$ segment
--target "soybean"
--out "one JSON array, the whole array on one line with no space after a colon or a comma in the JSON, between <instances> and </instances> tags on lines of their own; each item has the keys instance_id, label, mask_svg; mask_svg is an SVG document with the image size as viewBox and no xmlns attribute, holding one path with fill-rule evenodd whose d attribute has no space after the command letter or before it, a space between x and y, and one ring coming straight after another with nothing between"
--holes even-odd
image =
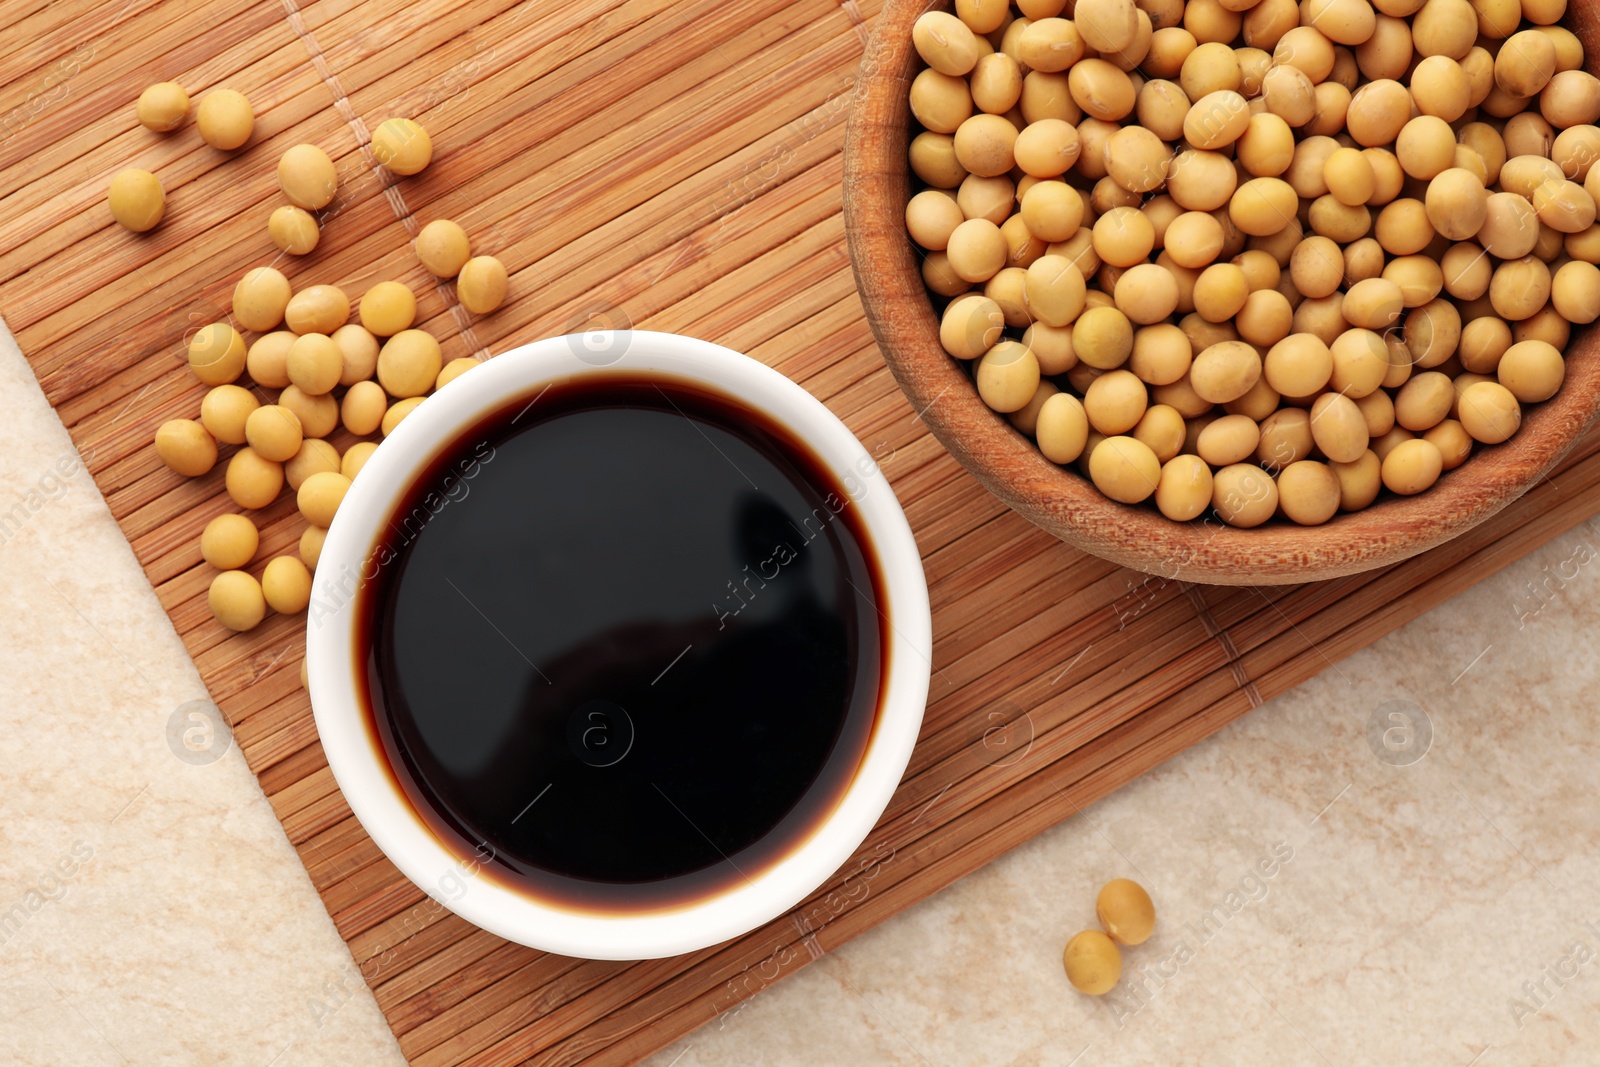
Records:
<instances>
[{"instance_id":1,"label":"soybean","mask_svg":"<svg viewBox=\"0 0 1600 1067\"><path fill-rule=\"evenodd\" d=\"M259 544L259 531L248 517L233 513L226 513L213 518L202 532L200 546L202 558L210 565L220 571L243 569L255 557Z\"/></svg>"},{"instance_id":2,"label":"soybean","mask_svg":"<svg viewBox=\"0 0 1600 1067\"><path fill-rule=\"evenodd\" d=\"M273 610L282 614L293 614L306 610L311 596L311 576L306 566L300 559L290 556L280 556L270 561L264 570L261 581L261 588L264 600Z\"/></svg>"},{"instance_id":3,"label":"soybean","mask_svg":"<svg viewBox=\"0 0 1600 1067\"><path fill-rule=\"evenodd\" d=\"M424 266L438 278L455 278L470 258L470 243L464 230L452 220L440 219L430 222L421 229L415 241L415 249Z\"/></svg>"},{"instance_id":4,"label":"soybean","mask_svg":"<svg viewBox=\"0 0 1600 1067\"><path fill-rule=\"evenodd\" d=\"M234 454L229 461L225 476L225 487L231 499L241 507L252 509L265 508L275 500L283 485L284 477L281 463L265 459L248 446Z\"/></svg>"},{"instance_id":5,"label":"soybean","mask_svg":"<svg viewBox=\"0 0 1600 1067\"><path fill-rule=\"evenodd\" d=\"M372 135L371 143L374 156L379 163L397 175L407 176L419 173L431 161L433 149L431 137L419 123L407 118L389 118L380 123Z\"/></svg>"},{"instance_id":6,"label":"soybean","mask_svg":"<svg viewBox=\"0 0 1600 1067\"><path fill-rule=\"evenodd\" d=\"M208 592L208 605L217 621L229 629L240 632L251 630L264 619L267 605L260 585L254 577L240 569L221 572L212 580Z\"/></svg>"},{"instance_id":7,"label":"soybean","mask_svg":"<svg viewBox=\"0 0 1600 1067\"><path fill-rule=\"evenodd\" d=\"M410 288L400 281L384 281L371 286L363 295L359 303L358 314L362 326L374 336L387 337L409 328L414 322L417 308L416 299Z\"/></svg>"},{"instance_id":8,"label":"soybean","mask_svg":"<svg viewBox=\"0 0 1600 1067\"><path fill-rule=\"evenodd\" d=\"M348 320L350 312L349 300L337 286L319 284L300 291L289 298L283 312L283 320L294 333L299 334L313 333L331 334Z\"/></svg>"},{"instance_id":9,"label":"soybean","mask_svg":"<svg viewBox=\"0 0 1600 1067\"><path fill-rule=\"evenodd\" d=\"M1090 995L1103 995L1115 986L1121 975L1121 954L1114 941L1099 929L1075 934L1068 942L1063 953L1063 965L1070 983L1081 992Z\"/></svg>"},{"instance_id":10,"label":"soybean","mask_svg":"<svg viewBox=\"0 0 1600 1067\"><path fill-rule=\"evenodd\" d=\"M1156 920L1154 906L1147 891L1138 883L1126 878L1118 878L1105 883L1096 897L1096 915L1102 927L1111 939L1122 945L1137 945L1146 942L1153 932Z\"/></svg>"},{"instance_id":11,"label":"soybean","mask_svg":"<svg viewBox=\"0 0 1600 1067\"><path fill-rule=\"evenodd\" d=\"M331 158L319 147L309 144L300 144L289 148L279 160L277 171L280 187L291 204L301 209L318 210L328 205L334 198L337 187L337 173Z\"/></svg>"},{"instance_id":12,"label":"soybean","mask_svg":"<svg viewBox=\"0 0 1600 1067\"><path fill-rule=\"evenodd\" d=\"M259 407L259 402L249 390L233 384L224 384L212 388L202 401L200 422L217 441L228 444L243 444L246 438L245 427L249 415Z\"/></svg>"},{"instance_id":13,"label":"soybean","mask_svg":"<svg viewBox=\"0 0 1600 1067\"><path fill-rule=\"evenodd\" d=\"M196 113L196 124L202 140L213 147L224 150L236 149L248 141L254 127L254 114L248 99L236 90L220 89L206 94L201 100Z\"/></svg>"},{"instance_id":14,"label":"soybean","mask_svg":"<svg viewBox=\"0 0 1600 1067\"><path fill-rule=\"evenodd\" d=\"M268 224L269 237L280 250L293 255L305 255L314 250L320 239L320 231L317 221L307 210L291 205L282 205L275 209L269 217Z\"/></svg>"},{"instance_id":15,"label":"soybean","mask_svg":"<svg viewBox=\"0 0 1600 1067\"><path fill-rule=\"evenodd\" d=\"M312 475L320 472L341 470L341 458L335 448L324 440L312 438L303 440L299 449L284 465L285 479L291 490L297 491L301 484Z\"/></svg>"},{"instance_id":16,"label":"soybean","mask_svg":"<svg viewBox=\"0 0 1600 1067\"><path fill-rule=\"evenodd\" d=\"M246 364L247 352L242 336L227 323L212 323L202 328L194 334L187 347L188 364L194 376L207 385L217 386L234 382L242 373Z\"/></svg>"},{"instance_id":17,"label":"soybean","mask_svg":"<svg viewBox=\"0 0 1600 1067\"><path fill-rule=\"evenodd\" d=\"M1285 516L1295 523L1304 526L1319 525L1328 521L1338 512L1341 496L1339 480L1328 465L1311 460L1300 460L1287 465L1280 472L1277 479L1279 505Z\"/></svg>"},{"instance_id":18,"label":"soybean","mask_svg":"<svg viewBox=\"0 0 1600 1067\"><path fill-rule=\"evenodd\" d=\"M1017 342L1003 341L989 350L977 363L975 378L980 396L995 411L1005 413L1017 411L1026 405L1033 396L1041 377L1037 359L1027 347Z\"/></svg>"},{"instance_id":19,"label":"soybean","mask_svg":"<svg viewBox=\"0 0 1600 1067\"><path fill-rule=\"evenodd\" d=\"M190 102L187 93L178 82L161 82L147 87L139 96L136 107L137 119L148 129L158 132L166 132L176 129L188 116Z\"/></svg>"},{"instance_id":20,"label":"soybean","mask_svg":"<svg viewBox=\"0 0 1600 1067\"><path fill-rule=\"evenodd\" d=\"M160 459L176 473L190 477L197 477L210 471L216 462L218 453L215 440L202 424L191 420L168 420L158 430L155 437L155 448Z\"/></svg>"},{"instance_id":21,"label":"soybean","mask_svg":"<svg viewBox=\"0 0 1600 1067\"><path fill-rule=\"evenodd\" d=\"M336 512L351 484L350 480L340 473L332 472L320 472L310 476L297 490L297 506L304 518L311 524L325 529L330 526Z\"/></svg>"},{"instance_id":22,"label":"soybean","mask_svg":"<svg viewBox=\"0 0 1600 1067\"><path fill-rule=\"evenodd\" d=\"M1139 503L1154 494L1160 478L1161 466L1154 452L1142 442L1130 436L1108 436L1095 446L1089 458L1090 476L1097 488L1109 498L1127 504Z\"/></svg>"},{"instance_id":23,"label":"soybean","mask_svg":"<svg viewBox=\"0 0 1600 1067\"><path fill-rule=\"evenodd\" d=\"M508 271L500 260L492 256L479 256L468 260L461 268L457 282L457 294L463 307L473 314L481 315L490 313L500 307L506 298L509 284Z\"/></svg>"},{"instance_id":24,"label":"soybean","mask_svg":"<svg viewBox=\"0 0 1600 1067\"><path fill-rule=\"evenodd\" d=\"M112 179L108 192L108 203L114 219L131 232L145 232L155 227L163 218L165 207L165 193L159 180L153 173L130 167L120 172Z\"/></svg>"},{"instance_id":25,"label":"soybean","mask_svg":"<svg viewBox=\"0 0 1600 1067\"><path fill-rule=\"evenodd\" d=\"M424 330L408 329L394 335L381 347L376 368L378 381L389 395L402 399L422 396L431 389L442 367L442 354L438 341Z\"/></svg>"}]
</instances>

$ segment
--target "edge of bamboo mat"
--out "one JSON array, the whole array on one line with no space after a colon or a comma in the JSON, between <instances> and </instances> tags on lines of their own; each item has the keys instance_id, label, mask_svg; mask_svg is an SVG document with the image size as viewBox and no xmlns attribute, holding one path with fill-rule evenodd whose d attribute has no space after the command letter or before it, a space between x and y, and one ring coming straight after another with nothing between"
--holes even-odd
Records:
<instances>
[{"instance_id":1,"label":"edge of bamboo mat","mask_svg":"<svg viewBox=\"0 0 1600 1067\"><path fill-rule=\"evenodd\" d=\"M22 131L21 145L62 168L42 180L0 158L1 234L0 299L21 309L18 338L117 517L406 1054L415 1064L627 1063L738 1007L778 979L947 885L1578 522L1600 503L1600 434L1587 437L1546 484L1465 537L1393 568L1324 585L1224 592L1146 577L1076 552L1009 513L934 442L886 370L865 323L843 251L839 188L842 119L867 17L852 0L812 0L772 13L753 1L672 5L658 0L575 0L524 24L525 4L475 9L457 0L363 0L365 8L320 1L236 26L209 52L203 28L174 1L126 3L100 56L102 79ZM836 875L790 912L746 936L684 957L629 964L563 959L509 944L467 925L400 876L355 822L331 778L297 676L301 622L275 616L249 635L228 635L209 618L195 540L204 522L227 505L217 478L183 482L151 461L148 433L162 419L193 410L201 394L160 335L175 320L227 305L216 265L249 262L262 234L231 223L237 211L265 211L274 194L262 161L307 137L330 146L352 195L325 248L292 268L347 285L398 276L419 291L419 318L455 355L532 340L595 314L714 339L780 369L826 402L876 452L917 533L934 607L933 685L921 735L904 779L871 837ZM175 51L205 86L232 78L263 87L253 170L218 169L215 154L128 128L127 101L149 71L139 43L154 25L173 29ZM503 244L522 301L475 320L414 264L405 246L419 219L457 213ZM150 240L123 241L99 219L99 167L149 151L175 179L172 218ZM475 144L470 159L446 136L426 175L400 183L372 167L361 133L393 101ZM50 42L67 42L90 5L68 0L21 16ZM682 45L683 70L644 66L618 85L595 85L608 60L631 62L662 43ZM283 499L261 514L263 558L293 546L295 509ZM663 142L661 86L685 93L695 112L694 135ZM507 115L526 125L558 116L548 138L508 130ZM29 81L0 63L0 101ZM439 98L437 85L476 78L477 93ZM379 8L393 24L370 40L360 31ZM771 67L758 81L740 70L747 62ZM114 345L118 333L157 340ZM97 330L71 328L92 312Z\"/></svg>"}]
</instances>

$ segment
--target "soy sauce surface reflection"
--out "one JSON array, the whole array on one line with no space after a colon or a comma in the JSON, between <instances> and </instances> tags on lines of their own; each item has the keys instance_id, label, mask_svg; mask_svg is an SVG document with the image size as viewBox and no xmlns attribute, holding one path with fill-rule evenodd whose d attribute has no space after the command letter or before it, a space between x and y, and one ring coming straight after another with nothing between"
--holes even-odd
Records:
<instances>
[{"instance_id":1,"label":"soy sauce surface reflection","mask_svg":"<svg viewBox=\"0 0 1600 1067\"><path fill-rule=\"evenodd\" d=\"M856 769L870 736L883 678L882 580L851 498L809 450L754 412L671 379L627 379L551 388L531 406L511 405L445 450L389 525L389 561L363 595L373 728L399 786L439 836L465 859L493 855L486 872L542 899L588 909L647 908L684 902L755 875L794 847L832 810Z\"/></svg>"}]
</instances>

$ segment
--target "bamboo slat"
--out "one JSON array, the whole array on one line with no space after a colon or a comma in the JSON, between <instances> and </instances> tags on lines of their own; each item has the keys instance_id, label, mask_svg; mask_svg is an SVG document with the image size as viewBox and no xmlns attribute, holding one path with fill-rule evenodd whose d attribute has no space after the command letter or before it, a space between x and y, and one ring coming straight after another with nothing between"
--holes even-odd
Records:
<instances>
[{"instance_id":1,"label":"bamboo slat","mask_svg":"<svg viewBox=\"0 0 1600 1067\"><path fill-rule=\"evenodd\" d=\"M1376 574L1314 586L1217 590L1146 578L1076 552L1017 518L981 489L929 435L881 362L851 283L840 215L840 152L851 84L875 4L818 0L557 0L323 0L194 8L177 0L5 0L0 22L23 45L0 60L0 307L94 475L408 1057L416 1064L625 1064L728 1012L813 958L905 909L1600 509L1600 433L1583 440L1554 475L1511 509L1446 547ZM918 537L935 613L929 709L908 772L872 836L834 878L786 915L743 937L685 957L631 964L562 959L504 942L458 919L402 878L356 822L330 776L298 678L304 620L274 617L249 634L232 635L210 620L198 531L229 507L218 472L187 482L157 463L148 442L162 420L193 416L203 393L181 364L184 331L226 314L232 284L245 269L274 259L263 221L278 199L273 166L285 147L309 139L334 157L344 191L315 254L279 265L299 284L329 280L356 292L385 277L405 280L419 293L419 317L452 357L501 350L600 320L702 336L745 352L807 386L878 454ZM231 156L206 148L189 128L163 138L136 126L131 101L157 78L245 90L259 117L250 146ZM512 270L513 300L497 314L474 319L416 263L407 243L421 222L453 216ZM434 132L435 164L401 182L373 168L361 135L389 113L415 115ZM169 192L169 219L137 238L113 225L102 201L109 174L133 164L157 171ZM286 497L259 514L264 558L293 550L300 522Z\"/></svg>"}]
</instances>

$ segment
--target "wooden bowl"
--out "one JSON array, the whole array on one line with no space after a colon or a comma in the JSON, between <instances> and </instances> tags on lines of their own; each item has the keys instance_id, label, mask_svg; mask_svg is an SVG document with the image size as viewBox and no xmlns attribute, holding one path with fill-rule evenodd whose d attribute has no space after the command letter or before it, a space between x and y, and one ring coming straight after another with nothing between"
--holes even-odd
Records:
<instances>
[{"instance_id":1,"label":"wooden bowl","mask_svg":"<svg viewBox=\"0 0 1600 1067\"><path fill-rule=\"evenodd\" d=\"M1593 422L1600 404L1600 333L1576 328L1567 351L1567 378L1555 398L1527 409L1521 430L1504 445L1477 448L1468 461L1416 497L1386 497L1363 511L1340 514L1322 527L1297 527L1280 518L1254 530L1229 528L1213 518L1177 524L1148 505L1128 506L1104 498L1087 479L1044 458L1033 442L982 403L964 366L942 351L934 308L921 278L919 256L905 231L904 214L912 183L906 154L912 123L906 92L921 63L911 43L911 27L920 13L944 5L923 0L886 0L862 65L849 118L844 156L844 218L853 267L866 314L886 360L908 398L937 438L984 486L1027 519L1078 548L1129 567L1174 579L1224 585L1286 584L1338 577L1391 564L1441 544L1501 510L1537 483ZM1600 57L1600 0L1573 0L1566 22L1583 41L1592 73Z\"/></svg>"}]
</instances>

